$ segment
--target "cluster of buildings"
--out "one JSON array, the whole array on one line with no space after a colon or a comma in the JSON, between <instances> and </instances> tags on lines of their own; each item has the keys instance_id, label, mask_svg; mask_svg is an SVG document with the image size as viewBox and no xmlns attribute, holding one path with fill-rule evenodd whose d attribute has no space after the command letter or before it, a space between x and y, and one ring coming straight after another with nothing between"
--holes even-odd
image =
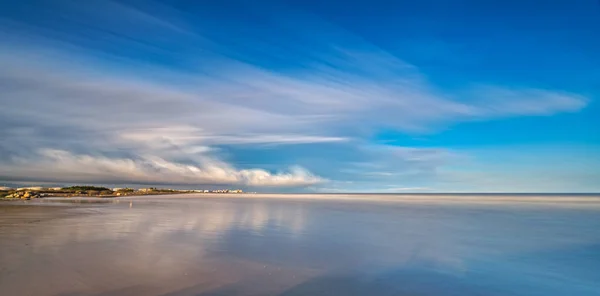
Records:
<instances>
[{"instance_id":1,"label":"cluster of buildings","mask_svg":"<svg viewBox=\"0 0 600 296\"><path fill-rule=\"evenodd\" d=\"M221 189L219 190L192 190L193 192L202 193L242 193L244 192L240 189Z\"/></svg>"},{"instance_id":2,"label":"cluster of buildings","mask_svg":"<svg viewBox=\"0 0 600 296\"><path fill-rule=\"evenodd\" d=\"M244 192L240 189L230 189L208 190L198 189L192 190L186 189L182 190L168 189L159 189L152 187L148 188L140 188L135 191L147 193L154 192L163 192L167 191L174 192L180 192L184 193L186 192L203 193L242 193ZM117 191L127 190L129 188L112 188L112 190L116 192Z\"/></svg>"}]
</instances>

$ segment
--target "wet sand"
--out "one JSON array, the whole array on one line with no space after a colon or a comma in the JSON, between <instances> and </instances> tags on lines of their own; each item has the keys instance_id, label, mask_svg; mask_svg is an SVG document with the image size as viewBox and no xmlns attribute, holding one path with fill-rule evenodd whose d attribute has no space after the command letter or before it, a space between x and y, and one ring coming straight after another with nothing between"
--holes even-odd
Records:
<instances>
[{"instance_id":1,"label":"wet sand","mask_svg":"<svg viewBox=\"0 0 600 296\"><path fill-rule=\"evenodd\" d=\"M321 195L254 195L228 196L186 195L182 196L133 197L98 201L85 199L53 199L0 203L0 295L600 295L600 203L592 197L537 196L527 202L514 196L483 196L486 200L471 196L441 197L430 196L420 200L413 196Z\"/></svg>"}]
</instances>

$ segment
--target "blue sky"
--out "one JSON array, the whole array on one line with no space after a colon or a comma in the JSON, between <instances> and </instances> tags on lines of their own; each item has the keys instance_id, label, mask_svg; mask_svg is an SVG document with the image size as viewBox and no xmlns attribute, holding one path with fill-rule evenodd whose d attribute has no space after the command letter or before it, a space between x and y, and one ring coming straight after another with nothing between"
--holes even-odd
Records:
<instances>
[{"instance_id":1,"label":"blue sky","mask_svg":"<svg viewBox=\"0 0 600 296\"><path fill-rule=\"evenodd\" d=\"M259 191L338 192L600 192L600 104L600 4L596 1L133 1L24 1L0 1L0 138L0 178L3 182L144 184L192 187L231 186Z\"/></svg>"}]
</instances>

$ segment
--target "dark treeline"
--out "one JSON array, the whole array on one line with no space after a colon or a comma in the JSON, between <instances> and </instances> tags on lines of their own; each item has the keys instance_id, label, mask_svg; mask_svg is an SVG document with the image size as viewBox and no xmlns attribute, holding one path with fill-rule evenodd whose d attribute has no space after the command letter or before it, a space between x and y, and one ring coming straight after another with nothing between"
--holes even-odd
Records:
<instances>
[{"instance_id":1,"label":"dark treeline","mask_svg":"<svg viewBox=\"0 0 600 296\"><path fill-rule=\"evenodd\" d=\"M81 186L75 186L65 187L61 189L63 190L76 191L112 191L111 189L104 187L92 186L85 185Z\"/></svg>"}]
</instances>

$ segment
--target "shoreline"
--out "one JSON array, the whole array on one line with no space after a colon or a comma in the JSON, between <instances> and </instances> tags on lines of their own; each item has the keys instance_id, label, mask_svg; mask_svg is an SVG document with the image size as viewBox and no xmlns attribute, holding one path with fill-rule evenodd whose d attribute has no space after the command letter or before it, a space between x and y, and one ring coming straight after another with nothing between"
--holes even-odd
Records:
<instances>
[{"instance_id":1,"label":"shoreline","mask_svg":"<svg viewBox=\"0 0 600 296\"><path fill-rule=\"evenodd\" d=\"M60 195L40 197L28 199L12 198L0 198L0 203L32 205L43 203L44 200L50 202L54 201L59 202L77 201L94 202L112 202L136 200L141 201L157 199L170 199L174 200L199 199L267 199L321 201L360 202L416 203L421 204L436 204L459 205L463 204L484 205L542 205L588 207L600 207L600 194L474 194L427 194L423 193L415 194L394 194L322 193L315 194L307 193L227 193L161 192L137 194L137 192L125 195L96 196L78 195L60 196Z\"/></svg>"},{"instance_id":2,"label":"shoreline","mask_svg":"<svg viewBox=\"0 0 600 296\"><path fill-rule=\"evenodd\" d=\"M113 197L116 200L138 200L158 198L181 199L209 198L214 199L267 199L331 201L394 202L426 203L469 204L539 204L578 205L600 206L600 194L588 196L568 195L491 195L484 194L470 195L410 194L298 194L260 193L245 193L241 194L229 193L186 193L184 194L164 194L142 195L133 195ZM46 197L42 199L67 200L74 199L79 199L94 200L99 198L84 196L66 198L54 197Z\"/></svg>"}]
</instances>

